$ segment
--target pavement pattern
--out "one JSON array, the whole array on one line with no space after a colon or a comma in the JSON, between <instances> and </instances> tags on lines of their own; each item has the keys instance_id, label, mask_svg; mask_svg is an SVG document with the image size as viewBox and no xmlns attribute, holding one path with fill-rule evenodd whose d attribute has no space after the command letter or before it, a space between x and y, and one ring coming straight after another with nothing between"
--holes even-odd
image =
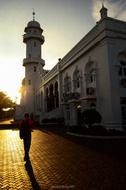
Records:
<instances>
[{"instance_id":1,"label":"pavement pattern","mask_svg":"<svg viewBox=\"0 0 126 190\"><path fill-rule=\"evenodd\" d=\"M126 190L126 144L125 140L108 141L96 140L90 140L86 139L82 141L70 138L66 136L62 136L50 131L44 130L35 130L32 134L32 143L30 153L30 162L26 164L23 159L24 155L23 146L23 142L19 139L19 130L0 130L0 190L54 190L61 189L78 190Z\"/></svg>"}]
</instances>

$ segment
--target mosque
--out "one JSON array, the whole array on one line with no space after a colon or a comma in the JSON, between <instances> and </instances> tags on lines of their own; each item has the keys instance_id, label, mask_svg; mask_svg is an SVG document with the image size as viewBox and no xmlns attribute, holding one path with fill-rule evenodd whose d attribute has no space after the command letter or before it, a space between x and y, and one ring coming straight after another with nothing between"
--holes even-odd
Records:
<instances>
[{"instance_id":1,"label":"mosque","mask_svg":"<svg viewBox=\"0 0 126 190\"><path fill-rule=\"evenodd\" d=\"M65 124L71 126L78 126L80 113L86 109L90 109L91 105L94 105L102 117L102 124L109 128L121 128L126 122L126 22L109 17L108 18L107 9L103 5L100 11L100 19L92 29L61 59L59 59L56 65L49 71L44 69L45 62L42 58L41 53L44 41L43 30L38 22L36 21L33 12L33 20L28 23L24 30L23 41L26 45L26 57L23 61L23 65L25 70L25 77L22 82L21 93L21 101L19 106L17 106L16 117L18 118L23 116L25 112L31 113L38 119L40 123L45 119L56 118L64 118Z\"/></svg>"}]
</instances>

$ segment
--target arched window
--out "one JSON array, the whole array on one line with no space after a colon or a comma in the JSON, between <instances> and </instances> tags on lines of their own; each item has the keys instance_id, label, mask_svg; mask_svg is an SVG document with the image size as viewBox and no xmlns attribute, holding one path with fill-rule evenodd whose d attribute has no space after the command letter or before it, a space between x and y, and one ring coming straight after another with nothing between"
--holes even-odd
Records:
<instances>
[{"instance_id":1,"label":"arched window","mask_svg":"<svg viewBox=\"0 0 126 190\"><path fill-rule=\"evenodd\" d=\"M41 109L41 104L40 93L38 95L38 111L42 110Z\"/></svg>"},{"instance_id":2,"label":"arched window","mask_svg":"<svg viewBox=\"0 0 126 190\"><path fill-rule=\"evenodd\" d=\"M80 71L76 68L73 74L73 86L74 90L80 88L81 86L81 75Z\"/></svg>"},{"instance_id":3,"label":"arched window","mask_svg":"<svg viewBox=\"0 0 126 190\"><path fill-rule=\"evenodd\" d=\"M71 77L66 74L66 75L64 79L64 92L70 92L71 90Z\"/></svg>"},{"instance_id":4,"label":"arched window","mask_svg":"<svg viewBox=\"0 0 126 190\"><path fill-rule=\"evenodd\" d=\"M86 64L85 71L85 75L86 85L94 85L92 84L96 85L96 67L94 62L89 62Z\"/></svg>"},{"instance_id":5,"label":"arched window","mask_svg":"<svg viewBox=\"0 0 126 190\"><path fill-rule=\"evenodd\" d=\"M55 82L55 107L58 108L59 106L59 97L58 86L58 82Z\"/></svg>"},{"instance_id":6,"label":"arched window","mask_svg":"<svg viewBox=\"0 0 126 190\"><path fill-rule=\"evenodd\" d=\"M35 73L37 69L35 65L34 67L34 71Z\"/></svg>"},{"instance_id":7,"label":"arched window","mask_svg":"<svg viewBox=\"0 0 126 190\"><path fill-rule=\"evenodd\" d=\"M95 62L88 60L90 61L86 64L85 68L85 72L83 73L85 73L85 77L86 91L86 95L95 95L96 93L96 66Z\"/></svg>"},{"instance_id":8,"label":"arched window","mask_svg":"<svg viewBox=\"0 0 126 190\"><path fill-rule=\"evenodd\" d=\"M40 111L40 94L38 92L36 95L36 105L37 111Z\"/></svg>"},{"instance_id":9,"label":"arched window","mask_svg":"<svg viewBox=\"0 0 126 190\"><path fill-rule=\"evenodd\" d=\"M90 69L89 76L89 82L92 83L96 81L96 74L94 69L92 69L91 71Z\"/></svg>"},{"instance_id":10,"label":"arched window","mask_svg":"<svg viewBox=\"0 0 126 190\"><path fill-rule=\"evenodd\" d=\"M125 51L120 53L118 59L119 57L119 68L118 73L121 87L126 88L126 52Z\"/></svg>"},{"instance_id":11,"label":"arched window","mask_svg":"<svg viewBox=\"0 0 126 190\"><path fill-rule=\"evenodd\" d=\"M49 95L48 88L46 88L46 93L45 97L46 103L46 110L48 113L49 109Z\"/></svg>"},{"instance_id":12,"label":"arched window","mask_svg":"<svg viewBox=\"0 0 126 190\"><path fill-rule=\"evenodd\" d=\"M49 104L50 112L53 108L54 110L54 104L55 106L54 101L54 95L53 88L53 84L50 84L49 89Z\"/></svg>"},{"instance_id":13,"label":"arched window","mask_svg":"<svg viewBox=\"0 0 126 190\"><path fill-rule=\"evenodd\" d=\"M41 90L40 97L40 106L42 112L43 109L43 92Z\"/></svg>"},{"instance_id":14,"label":"arched window","mask_svg":"<svg viewBox=\"0 0 126 190\"><path fill-rule=\"evenodd\" d=\"M34 40L34 47L36 47L36 42Z\"/></svg>"},{"instance_id":15,"label":"arched window","mask_svg":"<svg viewBox=\"0 0 126 190\"><path fill-rule=\"evenodd\" d=\"M120 62L119 75L119 76L126 77L126 61L121 60Z\"/></svg>"}]
</instances>

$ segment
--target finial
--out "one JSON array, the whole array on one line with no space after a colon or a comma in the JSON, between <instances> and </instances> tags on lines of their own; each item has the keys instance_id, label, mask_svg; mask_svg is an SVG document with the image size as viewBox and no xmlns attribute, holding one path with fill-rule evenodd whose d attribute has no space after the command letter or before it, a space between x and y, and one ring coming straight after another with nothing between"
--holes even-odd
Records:
<instances>
[{"instance_id":1,"label":"finial","mask_svg":"<svg viewBox=\"0 0 126 190\"><path fill-rule=\"evenodd\" d=\"M33 8L33 14L32 12L33 17L33 21L35 21L35 12Z\"/></svg>"},{"instance_id":2,"label":"finial","mask_svg":"<svg viewBox=\"0 0 126 190\"><path fill-rule=\"evenodd\" d=\"M104 0L102 0L102 8L104 8Z\"/></svg>"},{"instance_id":3,"label":"finial","mask_svg":"<svg viewBox=\"0 0 126 190\"><path fill-rule=\"evenodd\" d=\"M104 4L104 0L102 0L102 7L100 11L101 15L101 19L103 19L107 17L107 8L105 8Z\"/></svg>"}]
</instances>

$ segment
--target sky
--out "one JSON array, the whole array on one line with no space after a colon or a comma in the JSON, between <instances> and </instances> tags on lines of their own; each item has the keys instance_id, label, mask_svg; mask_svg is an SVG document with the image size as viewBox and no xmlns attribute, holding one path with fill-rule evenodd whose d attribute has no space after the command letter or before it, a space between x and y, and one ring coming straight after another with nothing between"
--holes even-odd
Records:
<instances>
[{"instance_id":1,"label":"sky","mask_svg":"<svg viewBox=\"0 0 126 190\"><path fill-rule=\"evenodd\" d=\"M94 27L96 23L100 18L100 14L99 12L102 6L102 2L104 2L104 6L108 9L108 16L116 18L121 20L126 21L126 0L0 0L0 91L4 92L16 102L19 97L19 90L21 86L21 82L24 77L24 67L22 66L23 60L26 56L26 47L23 41L24 28L28 25L26 24L33 19L32 14L34 8L35 12L35 20L39 22L43 30L43 34L45 38L45 42L42 46L42 57L45 61L45 69L50 69L57 63L59 58L62 58Z\"/></svg>"}]
</instances>

